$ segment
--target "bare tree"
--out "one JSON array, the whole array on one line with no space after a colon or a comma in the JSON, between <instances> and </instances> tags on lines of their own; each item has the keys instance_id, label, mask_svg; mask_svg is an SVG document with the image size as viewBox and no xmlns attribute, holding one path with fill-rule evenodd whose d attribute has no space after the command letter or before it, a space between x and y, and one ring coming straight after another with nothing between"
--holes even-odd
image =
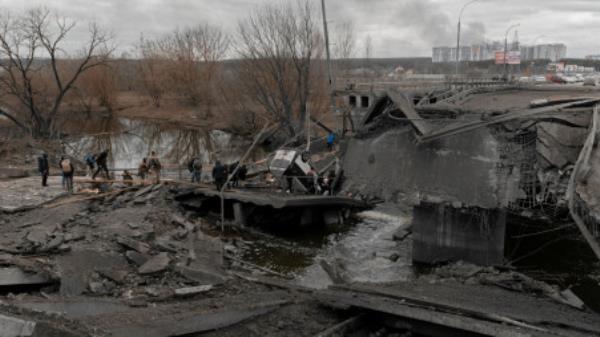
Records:
<instances>
[{"instance_id":1,"label":"bare tree","mask_svg":"<svg viewBox=\"0 0 600 337\"><path fill-rule=\"evenodd\" d=\"M5 98L0 109L0 114L5 116L36 138L48 138L56 135L55 124L62 104L80 76L91 69L107 62L112 50L107 47L110 37L95 24L90 24L88 40L77 57L70 57L63 47L67 42L67 37L75 26L75 22L51 14L49 10L42 8L36 8L16 17L6 14L0 18L0 70L0 89Z\"/></svg>"},{"instance_id":2,"label":"bare tree","mask_svg":"<svg viewBox=\"0 0 600 337\"><path fill-rule=\"evenodd\" d=\"M174 93L182 95L191 105L196 106L203 102L209 115L213 104L213 82L218 73L219 62L225 55L229 46L229 38L218 27L207 25L199 25L175 31L155 40L141 40L140 49L142 58L141 62L145 88L153 99L156 106L160 105L161 98L169 88Z\"/></svg>"},{"instance_id":3,"label":"bare tree","mask_svg":"<svg viewBox=\"0 0 600 337\"><path fill-rule=\"evenodd\" d=\"M77 86L82 95L84 96L83 99L88 99L87 103L84 103L84 107L90 110L94 100L97 105L104 108L109 112L113 112L117 107L117 75L113 64L105 64L105 65L94 68L82 75ZM93 101L89 101L90 97Z\"/></svg>"},{"instance_id":4,"label":"bare tree","mask_svg":"<svg viewBox=\"0 0 600 337\"><path fill-rule=\"evenodd\" d=\"M160 48L156 42L152 40L146 40L142 35L138 48L141 58L139 65L140 75L142 86L156 107L160 107L163 96L168 86L165 82L168 70L166 68L166 62L164 57L161 53Z\"/></svg>"},{"instance_id":5,"label":"bare tree","mask_svg":"<svg viewBox=\"0 0 600 337\"><path fill-rule=\"evenodd\" d=\"M353 21L344 21L334 27L333 47L333 52L334 58L339 59L346 59L351 58L354 54L356 50L356 33Z\"/></svg>"},{"instance_id":6,"label":"bare tree","mask_svg":"<svg viewBox=\"0 0 600 337\"><path fill-rule=\"evenodd\" d=\"M315 25L313 9L308 0L294 5L290 3L277 5L271 4L258 8L246 19L240 22L238 28L237 51L241 58L240 77L246 88L250 98L254 100L270 115L281 123L292 136L303 127L311 92L313 61L318 55L322 42Z\"/></svg>"}]
</instances>

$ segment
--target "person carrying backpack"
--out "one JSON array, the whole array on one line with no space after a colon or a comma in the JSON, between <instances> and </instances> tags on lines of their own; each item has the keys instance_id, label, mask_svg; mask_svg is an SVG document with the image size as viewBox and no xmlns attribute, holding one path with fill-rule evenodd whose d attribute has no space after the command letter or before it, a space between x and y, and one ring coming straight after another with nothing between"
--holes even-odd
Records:
<instances>
[{"instance_id":1,"label":"person carrying backpack","mask_svg":"<svg viewBox=\"0 0 600 337\"><path fill-rule=\"evenodd\" d=\"M154 175L154 183L159 185L160 181L160 173L162 166L158 157L155 151L152 151L150 156L148 160L148 168L151 175Z\"/></svg>"},{"instance_id":2,"label":"person carrying backpack","mask_svg":"<svg viewBox=\"0 0 600 337\"><path fill-rule=\"evenodd\" d=\"M38 171L40 172L42 179L42 186L45 187L47 186L47 180L49 173L49 169L48 156L45 152L41 157L38 158Z\"/></svg>"},{"instance_id":3,"label":"person carrying backpack","mask_svg":"<svg viewBox=\"0 0 600 337\"><path fill-rule=\"evenodd\" d=\"M201 183L202 163L200 159L201 158L196 157L191 160L189 164L189 168L192 174L192 183L196 182L197 183Z\"/></svg>"},{"instance_id":4,"label":"person carrying backpack","mask_svg":"<svg viewBox=\"0 0 600 337\"><path fill-rule=\"evenodd\" d=\"M73 183L74 167L69 158L61 157L61 160L59 164L60 167L62 172L64 182L63 184L63 188L70 193L74 192L73 191Z\"/></svg>"}]
</instances>

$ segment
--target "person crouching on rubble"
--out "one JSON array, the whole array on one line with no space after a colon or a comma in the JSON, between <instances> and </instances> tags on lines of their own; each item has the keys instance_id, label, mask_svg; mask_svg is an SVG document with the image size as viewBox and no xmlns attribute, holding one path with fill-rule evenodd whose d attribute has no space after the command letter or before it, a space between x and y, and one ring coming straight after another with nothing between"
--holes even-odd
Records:
<instances>
[{"instance_id":1,"label":"person crouching on rubble","mask_svg":"<svg viewBox=\"0 0 600 337\"><path fill-rule=\"evenodd\" d=\"M156 185L160 183L160 174L162 167L162 166L158 157L155 151L152 151L150 156L148 160L148 168L149 172L153 177L153 181Z\"/></svg>"},{"instance_id":2,"label":"person crouching on rubble","mask_svg":"<svg viewBox=\"0 0 600 337\"><path fill-rule=\"evenodd\" d=\"M49 173L49 168L48 155L44 152L41 157L38 158L38 171L40 172L42 179L42 185L43 187L47 187L47 181Z\"/></svg>"},{"instance_id":3,"label":"person crouching on rubble","mask_svg":"<svg viewBox=\"0 0 600 337\"><path fill-rule=\"evenodd\" d=\"M225 166L221 164L221 162L217 160L213 168L212 172L212 176L216 187L218 191L220 191L225 183L226 181L227 175L227 171Z\"/></svg>"},{"instance_id":4,"label":"person crouching on rubble","mask_svg":"<svg viewBox=\"0 0 600 337\"><path fill-rule=\"evenodd\" d=\"M146 179L148 172L148 167L147 158L143 158L143 159L139 166L138 167L138 172L137 174L139 178L143 181Z\"/></svg>"},{"instance_id":5,"label":"person crouching on rubble","mask_svg":"<svg viewBox=\"0 0 600 337\"><path fill-rule=\"evenodd\" d=\"M63 182L63 187L67 192L72 193L73 191L73 181L74 169L73 165L70 160L70 159L63 157L61 157L61 161L60 161L59 165L61 169L64 183Z\"/></svg>"}]
</instances>

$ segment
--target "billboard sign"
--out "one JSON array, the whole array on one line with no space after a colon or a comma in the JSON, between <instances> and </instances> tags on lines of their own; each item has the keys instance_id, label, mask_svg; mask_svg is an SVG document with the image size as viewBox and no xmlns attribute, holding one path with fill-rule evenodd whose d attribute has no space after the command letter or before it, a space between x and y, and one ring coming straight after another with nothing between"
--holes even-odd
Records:
<instances>
[{"instance_id":1,"label":"billboard sign","mask_svg":"<svg viewBox=\"0 0 600 337\"><path fill-rule=\"evenodd\" d=\"M503 51L496 51L495 54L495 64L499 65L506 64L504 63L511 65L520 64L521 62L521 55L520 51L508 51L506 54L506 59Z\"/></svg>"},{"instance_id":2,"label":"billboard sign","mask_svg":"<svg viewBox=\"0 0 600 337\"><path fill-rule=\"evenodd\" d=\"M495 64L498 65L504 64L504 52L500 51L496 51L495 54Z\"/></svg>"},{"instance_id":3,"label":"billboard sign","mask_svg":"<svg viewBox=\"0 0 600 337\"><path fill-rule=\"evenodd\" d=\"M517 65L521 63L521 55L520 51L509 51L507 54L507 64L511 64L513 65L517 64Z\"/></svg>"}]
</instances>

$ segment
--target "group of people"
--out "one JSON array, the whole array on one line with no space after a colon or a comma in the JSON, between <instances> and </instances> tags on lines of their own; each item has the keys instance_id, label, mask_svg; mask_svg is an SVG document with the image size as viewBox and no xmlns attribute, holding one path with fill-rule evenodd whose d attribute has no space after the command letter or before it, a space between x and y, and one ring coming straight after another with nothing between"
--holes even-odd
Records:
<instances>
[{"instance_id":1,"label":"group of people","mask_svg":"<svg viewBox=\"0 0 600 337\"><path fill-rule=\"evenodd\" d=\"M156 184L160 183L160 176L162 168L162 165L158 156L155 151L151 151L150 157L145 157L139 165L138 168L138 177L143 180L152 177L152 181ZM124 181L125 179L125 171L124 173ZM129 175L130 176L129 172L126 171Z\"/></svg>"},{"instance_id":2,"label":"group of people","mask_svg":"<svg viewBox=\"0 0 600 337\"><path fill-rule=\"evenodd\" d=\"M91 155L93 154L88 154L84 157L84 161L88 169L88 173L94 180L99 173L104 172L105 178L110 179L109 171L107 165L109 150L105 150L97 154Z\"/></svg>"},{"instance_id":3,"label":"group of people","mask_svg":"<svg viewBox=\"0 0 600 337\"><path fill-rule=\"evenodd\" d=\"M220 191L229 180L228 186L238 186L240 181L245 180L247 175L247 169L246 165L241 165L237 162L230 164L222 164L218 159L212 169L212 177L216 188ZM83 159L87 169L87 173L94 181L99 174L103 174L106 179L110 179L110 173L107 165L109 153L109 150L105 150L96 154L86 154ZM137 175L141 180L152 179L153 183L158 184L160 180L162 165L155 151L151 151L151 155L143 159L139 165ZM73 189L73 178L75 171L74 163L67 156L62 156L59 162L59 168L61 171L63 179L63 188L71 193ZM188 168L191 173L191 179L192 183L200 183L202 179L202 173L203 163L201 157L193 157L188 162ZM47 181L49 174L49 164L48 155L45 153L38 158L38 170L42 178L42 186L47 186ZM124 170L122 175L124 184L130 186L133 184L133 174L128 170Z\"/></svg>"},{"instance_id":4,"label":"group of people","mask_svg":"<svg viewBox=\"0 0 600 337\"><path fill-rule=\"evenodd\" d=\"M241 165L237 162L230 164L224 164L217 160L212 169L211 175L216 188L219 192L224 186L231 174L229 181L230 186L238 186L240 181L246 180L247 170L246 165ZM203 163L201 157L194 157L189 160L187 165L191 175L191 183L200 183L202 180L202 173Z\"/></svg>"},{"instance_id":5,"label":"group of people","mask_svg":"<svg viewBox=\"0 0 600 337\"><path fill-rule=\"evenodd\" d=\"M69 192L73 192L73 177L75 170L74 166L70 159L62 155L58 165L62 175L62 185L64 190ZM44 187L48 186L47 181L49 174L50 167L47 153L43 153L38 159L38 170L42 178L42 186Z\"/></svg>"},{"instance_id":6,"label":"group of people","mask_svg":"<svg viewBox=\"0 0 600 337\"><path fill-rule=\"evenodd\" d=\"M237 162L230 164L223 164L217 160L213 168L212 172L212 176L217 190L221 191L229 178L228 186L232 186L237 187L240 181L244 181L246 179L248 171L246 165L241 165Z\"/></svg>"},{"instance_id":7,"label":"group of people","mask_svg":"<svg viewBox=\"0 0 600 337\"><path fill-rule=\"evenodd\" d=\"M96 154L86 154L83 159L87 169L87 173L94 181L100 173L103 173L106 179L110 179L110 173L107 165L109 153L109 150L105 150ZM144 158L138 169L138 175L143 181L148 177L153 177L153 183L160 183L160 173L162 166L156 152L152 151L150 157ZM62 184L64 189L69 192L73 192L73 178L75 171L75 167L71 159L66 156L61 156L58 166L62 176ZM42 186L46 188L50 169L48 154L44 153L38 159L38 170L42 179ZM127 185L133 185L133 178L129 170L123 171L123 182Z\"/></svg>"}]
</instances>

